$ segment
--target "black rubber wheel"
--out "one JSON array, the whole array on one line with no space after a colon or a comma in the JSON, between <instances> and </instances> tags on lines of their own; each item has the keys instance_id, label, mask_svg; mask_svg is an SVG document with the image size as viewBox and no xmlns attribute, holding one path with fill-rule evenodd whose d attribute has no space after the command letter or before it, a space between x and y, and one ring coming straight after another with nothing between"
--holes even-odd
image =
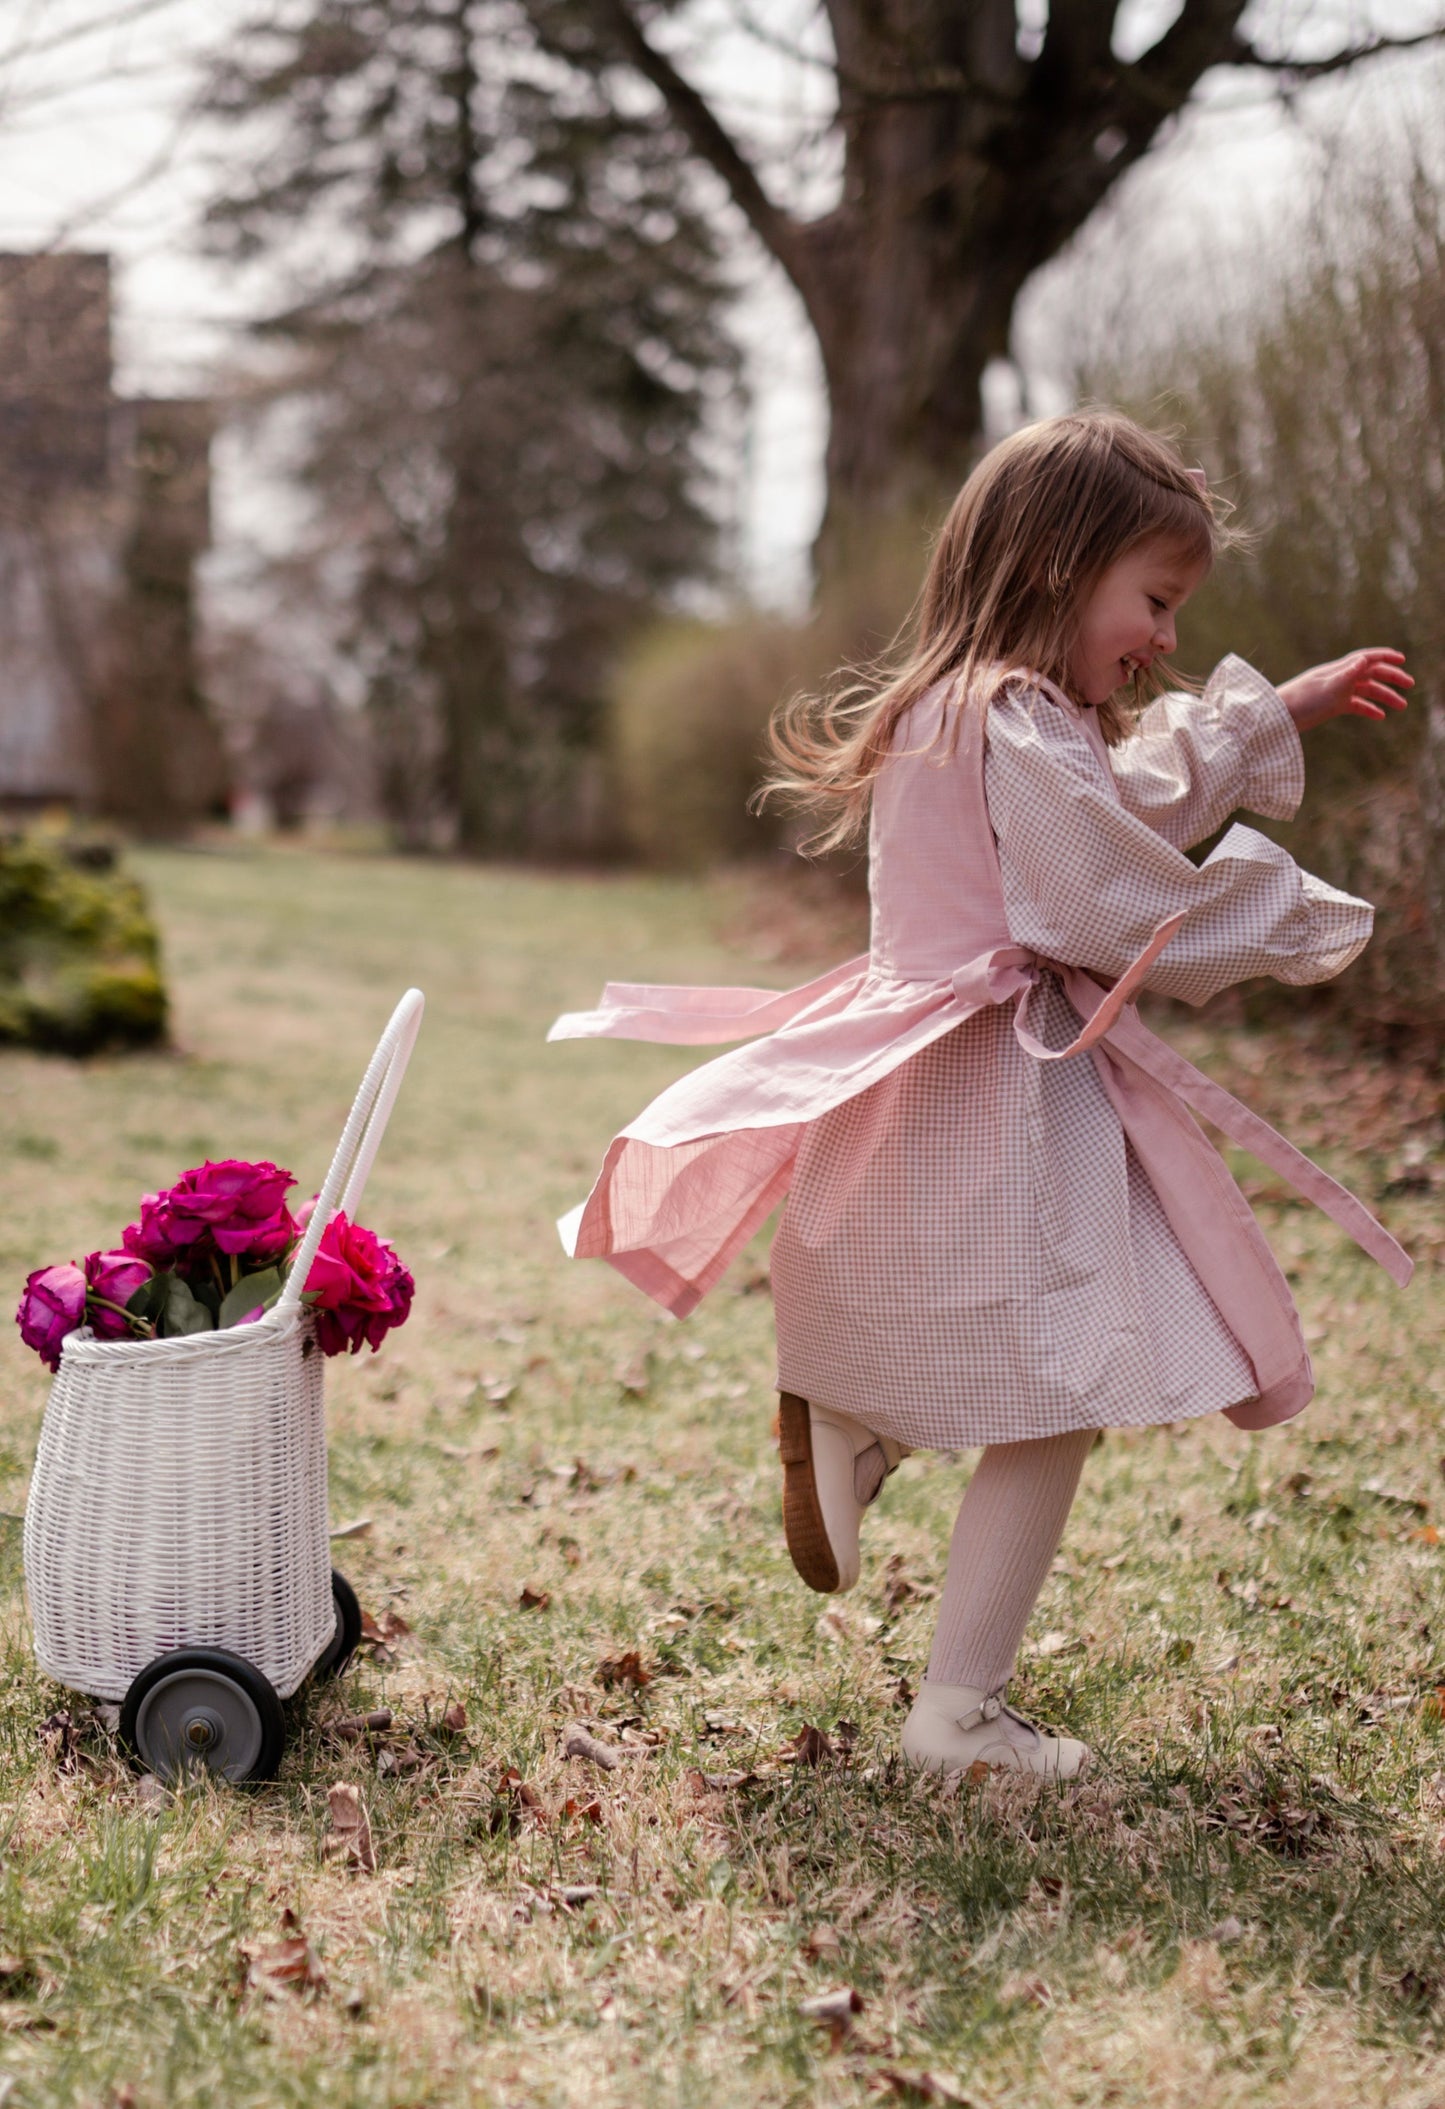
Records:
<instances>
[{"instance_id":1,"label":"black rubber wheel","mask_svg":"<svg viewBox=\"0 0 1445 2109\"><path fill-rule=\"evenodd\" d=\"M285 1724L281 1701L268 1679L250 1663L223 1650L183 1647L154 1659L133 1681L121 1706L120 1735L144 1767L167 1782L201 1768L231 1783L272 1778L278 1768L285 1744Z\"/></svg>"},{"instance_id":2,"label":"black rubber wheel","mask_svg":"<svg viewBox=\"0 0 1445 2109\"><path fill-rule=\"evenodd\" d=\"M316 1663L312 1674L316 1681L326 1681L343 1674L362 1637L362 1610L354 1590L345 1576L333 1568L331 1575L332 1594L335 1608L335 1626L333 1636Z\"/></svg>"}]
</instances>

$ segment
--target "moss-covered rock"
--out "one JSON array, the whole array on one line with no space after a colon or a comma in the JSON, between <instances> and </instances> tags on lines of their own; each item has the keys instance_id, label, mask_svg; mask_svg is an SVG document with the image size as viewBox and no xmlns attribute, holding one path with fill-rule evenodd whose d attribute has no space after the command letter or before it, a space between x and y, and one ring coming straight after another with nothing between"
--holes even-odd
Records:
<instances>
[{"instance_id":1,"label":"moss-covered rock","mask_svg":"<svg viewBox=\"0 0 1445 2109\"><path fill-rule=\"evenodd\" d=\"M168 1007L157 933L140 884L117 868L114 851L106 844L64 837L16 833L0 837L0 1040L76 1054L118 1044L148 1044L164 1037Z\"/></svg>"}]
</instances>

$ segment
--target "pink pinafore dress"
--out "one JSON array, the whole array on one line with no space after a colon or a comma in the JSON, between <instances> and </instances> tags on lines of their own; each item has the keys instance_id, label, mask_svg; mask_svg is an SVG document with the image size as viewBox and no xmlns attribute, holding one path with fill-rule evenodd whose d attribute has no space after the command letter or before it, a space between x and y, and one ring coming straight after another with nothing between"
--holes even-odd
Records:
<instances>
[{"instance_id":1,"label":"pink pinafore dress","mask_svg":"<svg viewBox=\"0 0 1445 2109\"><path fill-rule=\"evenodd\" d=\"M1284 818L1304 788L1298 738L1278 695L1252 668L1228 658L1199 697L1162 697L1124 744L1108 750L1090 713L1035 678L1012 675L966 705L944 687L914 705L875 784L870 834L871 951L791 992L608 985L597 1011L560 1018L550 1037L618 1036L688 1045L752 1039L679 1080L613 1141L588 1201L561 1225L568 1250L608 1261L679 1317L690 1313L747 1239L786 1201L772 1256L781 1388L839 1407L911 1446L950 1449L1100 1426L1173 1421L1219 1410L1252 1429L1289 1419L1311 1398L1313 1376L1289 1289L1239 1188L1191 1114L1192 1107L1324 1209L1403 1284L1412 1263L1360 1202L1140 1023L1134 1001L1143 986L1195 1001L1261 972L1300 984L1336 974L1368 941L1372 911L1301 870L1275 842L1237 825L1198 866L1183 853L1241 805Z\"/></svg>"}]
</instances>

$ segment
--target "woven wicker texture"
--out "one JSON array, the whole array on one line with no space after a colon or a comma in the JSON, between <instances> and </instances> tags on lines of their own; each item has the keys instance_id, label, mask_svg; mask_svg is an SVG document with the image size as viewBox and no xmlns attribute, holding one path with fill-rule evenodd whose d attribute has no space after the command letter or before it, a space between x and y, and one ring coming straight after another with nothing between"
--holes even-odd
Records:
<instances>
[{"instance_id":1,"label":"woven wicker texture","mask_svg":"<svg viewBox=\"0 0 1445 2109\"><path fill-rule=\"evenodd\" d=\"M218 1647L243 1657L263 1673L284 1699L298 1688L333 1635L322 1360L300 1296L325 1223L340 1201L355 1212L419 1028L423 998L413 989L398 1005L363 1080L278 1307L253 1325L169 1340L100 1343L86 1329L67 1337L45 1416L25 1515L24 1560L37 1660L49 1676L96 1697L121 1700L135 1676L155 1657L178 1647Z\"/></svg>"}]
</instances>

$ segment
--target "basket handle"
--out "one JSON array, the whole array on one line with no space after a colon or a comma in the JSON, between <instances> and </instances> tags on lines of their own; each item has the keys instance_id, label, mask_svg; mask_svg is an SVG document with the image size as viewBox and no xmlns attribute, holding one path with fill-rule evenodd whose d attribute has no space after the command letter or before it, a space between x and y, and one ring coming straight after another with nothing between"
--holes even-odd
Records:
<instances>
[{"instance_id":1,"label":"basket handle","mask_svg":"<svg viewBox=\"0 0 1445 2109\"><path fill-rule=\"evenodd\" d=\"M402 997L382 1035L360 1085L304 1235L275 1308L277 1315L289 1312L299 1304L326 1225L339 1206L354 1219L416 1041L424 1006L423 993L413 987Z\"/></svg>"}]
</instances>

